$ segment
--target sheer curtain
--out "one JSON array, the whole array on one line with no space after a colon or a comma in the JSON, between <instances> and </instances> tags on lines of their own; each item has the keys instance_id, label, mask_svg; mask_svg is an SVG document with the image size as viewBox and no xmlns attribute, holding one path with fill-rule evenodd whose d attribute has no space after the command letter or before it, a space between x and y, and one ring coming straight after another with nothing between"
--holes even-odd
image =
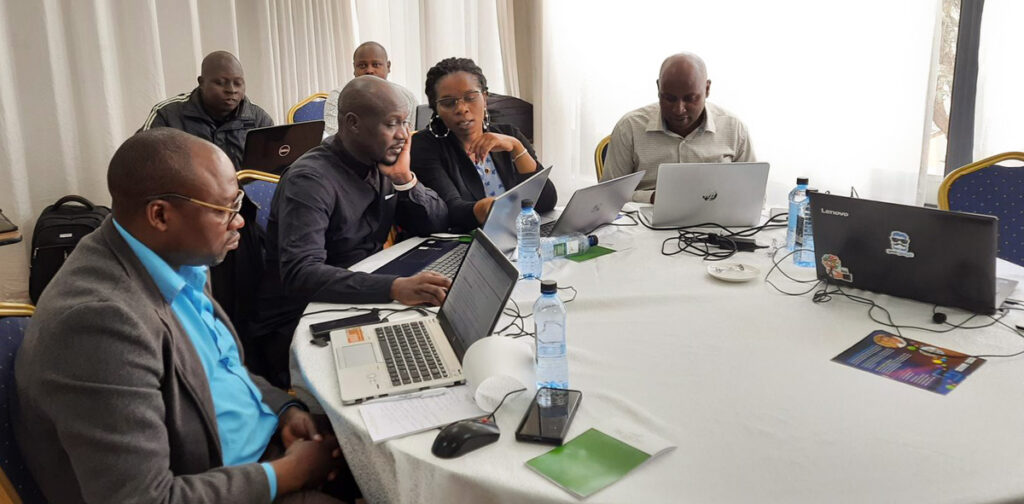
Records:
<instances>
[{"instance_id":1,"label":"sheer curtain","mask_svg":"<svg viewBox=\"0 0 1024 504\"><path fill-rule=\"evenodd\" d=\"M202 57L213 50L229 50L239 57L246 72L248 96L281 124L292 105L308 95L337 87L352 78L351 55L358 43L374 39L387 47L393 62L393 80L416 92L424 102L423 81L427 68L446 56L467 56L478 60L496 93L506 90L498 23L498 0L165 0L0 0L0 209L27 234L24 243L0 247L0 300L27 300L28 253L32 227L39 212L64 194L82 194L97 203L109 204L105 178L107 164L116 147L141 126L154 103L195 87Z\"/></svg>"},{"instance_id":2,"label":"sheer curtain","mask_svg":"<svg viewBox=\"0 0 1024 504\"><path fill-rule=\"evenodd\" d=\"M678 51L692 51L704 57L712 83L710 100L737 114L748 125L758 159L772 163L767 204L780 207L797 176L809 176L814 187L846 195L854 185L862 197L913 203L916 197L937 0L866 0L854 3L821 2L816 0L685 2L594 0L538 2L540 25L532 45L539 48L541 74L533 77L533 92L540 116L542 161L556 166L552 176L563 190L594 182L593 151L625 112L657 101L656 80L661 60Z\"/></svg>"},{"instance_id":3,"label":"sheer curtain","mask_svg":"<svg viewBox=\"0 0 1024 504\"><path fill-rule=\"evenodd\" d=\"M1024 67L1021 63L1024 58L1024 44L1021 40L1020 28L1024 15L1024 3L1017 0L986 0L984 8L979 54L979 68L976 110L974 154L975 160L1009 151L1024 151L1024 95L1021 91L1021 84L1024 80Z\"/></svg>"}]
</instances>

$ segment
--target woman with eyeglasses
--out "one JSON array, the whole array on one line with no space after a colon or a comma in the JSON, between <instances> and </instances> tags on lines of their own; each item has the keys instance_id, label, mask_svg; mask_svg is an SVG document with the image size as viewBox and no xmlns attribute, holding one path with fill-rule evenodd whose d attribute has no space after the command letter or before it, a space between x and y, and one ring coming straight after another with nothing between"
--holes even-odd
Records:
<instances>
[{"instance_id":1,"label":"woman with eyeglasses","mask_svg":"<svg viewBox=\"0 0 1024 504\"><path fill-rule=\"evenodd\" d=\"M481 225L486 218L494 198L528 178L540 168L532 145L518 129L510 125L490 123L487 107L487 84L481 69L470 58L446 58L428 70L425 91L433 113L427 127L414 135L411 150L411 167L421 182L438 193L448 206L450 229L455 232L467 232ZM537 212L545 212L553 209L558 199L554 186L549 179L535 205Z\"/></svg>"}]
</instances>

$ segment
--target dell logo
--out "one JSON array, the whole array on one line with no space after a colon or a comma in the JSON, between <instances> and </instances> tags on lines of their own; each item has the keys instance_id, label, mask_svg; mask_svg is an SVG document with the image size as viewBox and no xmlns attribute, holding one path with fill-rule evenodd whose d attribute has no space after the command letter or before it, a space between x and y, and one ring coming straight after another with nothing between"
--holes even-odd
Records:
<instances>
[{"instance_id":1,"label":"dell logo","mask_svg":"<svg viewBox=\"0 0 1024 504\"><path fill-rule=\"evenodd\" d=\"M712 201L716 199L717 197L717 191L713 191L713 192L705 194L701 197L706 201Z\"/></svg>"},{"instance_id":2,"label":"dell logo","mask_svg":"<svg viewBox=\"0 0 1024 504\"><path fill-rule=\"evenodd\" d=\"M288 155L289 154L291 149L290 145L284 144L286 145L283 145L279 148L278 153L280 157L284 157Z\"/></svg>"},{"instance_id":3,"label":"dell logo","mask_svg":"<svg viewBox=\"0 0 1024 504\"><path fill-rule=\"evenodd\" d=\"M838 216L843 217L848 217L849 213L848 212L838 211L823 208L819 211L823 214Z\"/></svg>"}]
</instances>

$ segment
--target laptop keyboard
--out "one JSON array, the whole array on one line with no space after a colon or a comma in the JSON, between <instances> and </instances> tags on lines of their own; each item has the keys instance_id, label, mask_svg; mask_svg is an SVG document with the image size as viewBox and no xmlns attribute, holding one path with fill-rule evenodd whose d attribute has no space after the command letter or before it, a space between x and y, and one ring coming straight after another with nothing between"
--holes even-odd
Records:
<instances>
[{"instance_id":1,"label":"laptop keyboard","mask_svg":"<svg viewBox=\"0 0 1024 504\"><path fill-rule=\"evenodd\" d=\"M453 280L469 247L467 246L458 246L446 253L431 264L426 267L423 271L433 271Z\"/></svg>"},{"instance_id":2,"label":"laptop keyboard","mask_svg":"<svg viewBox=\"0 0 1024 504\"><path fill-rule=\"evenodd\" d=\"M443 378L447 378L448 374L422 320L411 322L375 328L375 330L390 377L393 386L405 385Z\"/></svg>"},{"instance_id":3,"label":"laptop keyboard","mask_svg":"<svg viewBox=\"0 0 1024 504\"><path fill-rule=\"evenodd\" d=\"M541 225L540 228L540 234L545 237L550 236L554 229L557 220L553 220L548 222Z\"/></svg>"}]
</instances>

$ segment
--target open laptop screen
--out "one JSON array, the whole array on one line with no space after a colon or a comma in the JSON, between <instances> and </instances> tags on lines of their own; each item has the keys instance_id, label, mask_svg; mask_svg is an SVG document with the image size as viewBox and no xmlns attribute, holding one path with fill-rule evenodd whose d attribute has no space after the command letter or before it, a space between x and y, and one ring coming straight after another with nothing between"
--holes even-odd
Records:
<instances>
[{"instance_id":1,"label":"open laptop screen","mask_svg":"<svg viewBox=\"0 0 1024 504\"><path fill-rule=\"evenodd\" d=\"M440 309L438 318L460 363L469 346L477 340L490 335L518 278L518 271L482 231L477 231L445 300Z\"/></svg>"}]
</instances>

